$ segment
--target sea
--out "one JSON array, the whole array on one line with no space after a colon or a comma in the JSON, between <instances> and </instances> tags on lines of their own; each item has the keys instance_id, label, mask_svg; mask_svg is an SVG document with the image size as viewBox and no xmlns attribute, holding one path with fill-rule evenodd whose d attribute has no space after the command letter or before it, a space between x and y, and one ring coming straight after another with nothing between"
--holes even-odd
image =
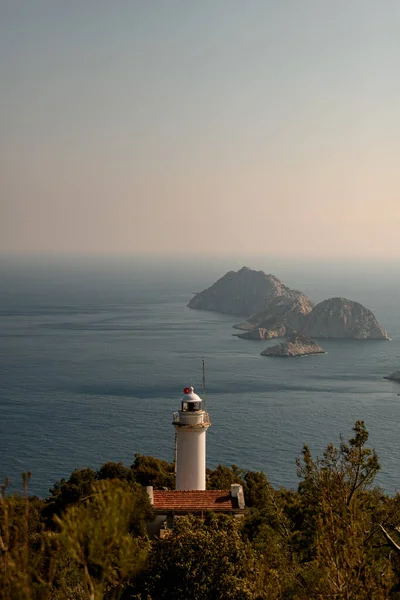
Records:
<instances>
[{"instance_id":1,"label":"sea","mask_svg":"<svg viewBox=\"0 0 400 600\"><path fill-rule=\"evenodd\" d=\"M370 433L369 446L376 448L382 467L375 482L391 495L400 487L400 384L383 378L400 367L400 267L398 263L295 262L272 257L207 259L184 257L45 257L25 258L8 256L0 258L0 481L8 480L9 491L20 491L22 472L32 472L28 492L45 498L56 481L83 467L99 468L106 461L120 461L131 466L137 453L174 461L173 412L179 408L184 386L192 385L204 399L212 424L207 434L207 466L235 464L246 470L262 470L275 487L297 488L296 460L306 443L315 455L321 455L328 443L340 444L340 434L349 439L355 420L363 418ZM187 303L194 293L206 288L230 269L237 269L244 265L277 275L289 287L299 289L316 301L340 295L360 302L371 308L392 339L388 341L323 340L326 354L292 359L261 357L260 352L273 342L258 342L238 339L232 326L242 318L187 308ZM206 383L204 394L201 360L205 359Z\"/></svg>"}]
</instances>

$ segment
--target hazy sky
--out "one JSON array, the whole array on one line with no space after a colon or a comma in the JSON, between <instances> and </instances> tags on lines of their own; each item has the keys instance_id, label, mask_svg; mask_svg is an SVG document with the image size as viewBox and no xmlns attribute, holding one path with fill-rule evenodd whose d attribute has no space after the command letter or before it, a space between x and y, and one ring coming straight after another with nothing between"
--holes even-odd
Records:
<instances>
[{"instance_id":1,"label":"hazy sky","mask_svg":"<svg viewBox=\"0 0 400 600\"><path fill-rule=\"evenodd\" d=\"M187 254L271 253L292 256L400 258L400 1L392 0L0 0L0 252L109 253L180 252Z\"/></svg>"}]
</instances>

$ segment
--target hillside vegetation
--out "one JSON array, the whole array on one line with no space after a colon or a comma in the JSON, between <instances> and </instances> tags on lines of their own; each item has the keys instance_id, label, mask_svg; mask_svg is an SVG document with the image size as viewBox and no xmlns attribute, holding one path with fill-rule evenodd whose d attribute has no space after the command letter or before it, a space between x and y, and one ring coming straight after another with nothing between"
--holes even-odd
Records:
<instances>
[{"instance_id":1,"label":"hillside vegetation","mask_svg":"<svg viewBox=\"0 0 400 600\"><path fill-rule=\"evenodd\" d=\"M2 487L0 510L0 598L6 600L70 600L163 599L194 600L229 599L244 600L375 599L400 598L400 495L389 496L374 486L374 478L380 467L375 451L367 447L368 433L362 421L356 421L350 441L340 440L339 446L328 445L322 457L313 457L306 445L297 461L299 484L297 490L274 489L262 472L246 472L236 467L220 466L207 472L208 488L225 490L234 482L242 483L249 511L243 519L209 514L202 520L193 516L180 518L174 531L164 539L148 539L145 523L153 517L144 485L172 488L174 483L173 465L151 457L137 455L132 466L109 462L96 471L87 468L74 471L68 479L57 482L46 499L29 496L29 474L24 474L22 495L7 495L7 484Z\"/></svg>"}]
</instances>

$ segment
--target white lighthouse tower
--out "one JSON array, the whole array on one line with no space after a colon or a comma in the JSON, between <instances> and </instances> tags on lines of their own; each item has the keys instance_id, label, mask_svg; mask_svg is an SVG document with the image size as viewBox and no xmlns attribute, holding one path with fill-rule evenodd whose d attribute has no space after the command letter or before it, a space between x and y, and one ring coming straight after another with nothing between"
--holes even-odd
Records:
<instances>
[{"instance_id":1,"label":"white lighthouse tower","mask_svg":"<svg viewBox=\"0 0 400 600\"><path fill-rule=\"evenodd\" d=\"M181 403L181 410L173 414L173 422L176 432L176 490L206 490L206 434L207 430L210 425L209 415L202 407L202 400L194 391L193 387L188 387L184 389L184 396Z\"/></svg>"}]
</instances>

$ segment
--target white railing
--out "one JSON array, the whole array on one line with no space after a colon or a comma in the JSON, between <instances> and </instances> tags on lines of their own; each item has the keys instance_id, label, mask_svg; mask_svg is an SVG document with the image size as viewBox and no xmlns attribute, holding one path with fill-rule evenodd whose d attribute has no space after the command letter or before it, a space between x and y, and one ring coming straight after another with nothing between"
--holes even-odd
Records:
<instances>
[{"instance_id":1,"label":"white railing","mask_svg":"<svg viewBox=\"0 0 400 600\"><path fill-rule=\"evenodd\" d=\"M200 425L210 425L210 418L208 412L186 412L178 411L173 413L173 423L179 423L183 425L193 426Z\"/></svg>"}]
</instances>

